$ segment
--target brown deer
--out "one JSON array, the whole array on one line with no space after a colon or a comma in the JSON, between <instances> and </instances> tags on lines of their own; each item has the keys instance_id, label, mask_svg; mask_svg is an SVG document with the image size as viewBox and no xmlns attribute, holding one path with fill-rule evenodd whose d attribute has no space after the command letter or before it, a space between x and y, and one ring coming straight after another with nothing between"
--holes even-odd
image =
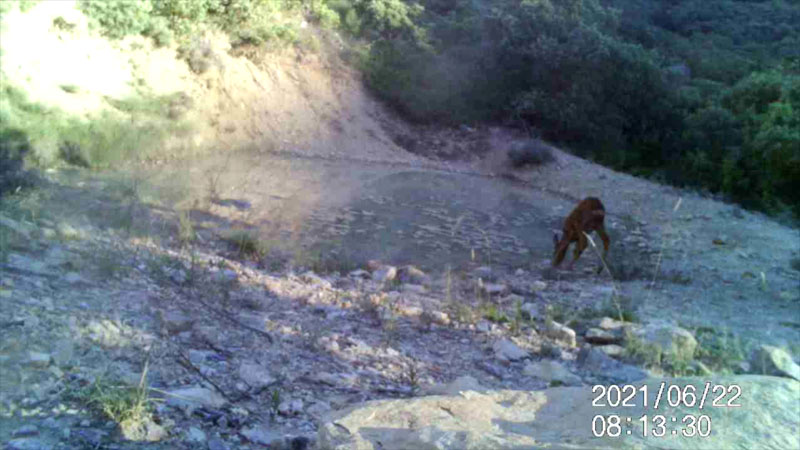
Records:
<instances>
[{"instance_id":1,"label":"brown deer","mask_svg":"<svg viewBox=\"0 0 800 450\"><path fill-rule=\"evenodd\" d=\"M553 237L554 243L554 251L552 265L557 266L563 261L569 246L573 242L577 242L574 252L574 259L568 264L568 269L572 268L574 264L588 245L587 238L584 234L596 230L604 244L603 262L605 260L609 249L610 241L604 227L605 210L601 201L594 197L587 197L581 201L565 220L563 228L563 236L559 239L556 233ZM602 272L603 267L602 263L597 273Z\"/></svg>"}]
</instances>

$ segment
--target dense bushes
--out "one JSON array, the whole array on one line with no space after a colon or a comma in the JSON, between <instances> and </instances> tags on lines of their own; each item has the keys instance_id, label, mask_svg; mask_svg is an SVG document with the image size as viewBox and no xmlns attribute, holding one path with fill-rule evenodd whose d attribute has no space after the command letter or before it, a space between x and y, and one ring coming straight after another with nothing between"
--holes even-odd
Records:
<instances>
[{"instance_id":1,"label":"dense bushes","mask_svg":"<svg viewBox=\"0 0 800 450\"><path fill-rule=\"evenodd\" d=\"M566 145L598 161L630 172L721 193L750 207L775 212L789 208L800 216L798 148L797 64L785 59L800 57L800 29L789 25L800 20L800 6L786 3L688 0L655 4L633 0L608 0L607 5L625 8L621 14L593 0L463 2L428 0L415 22L429 29L427 48L407 36L372 35L364 66L369 84L376 92L414 120L450 123L515 117L538 129L542 136ZM672 77L667 67L677 64L688 69L681 79ZM787 60L782 69L771 69Z\"/></svg>"},{"instance_id":2,"label":"dense bushes","mask_svg":"<svg viewBox=\"0 0 800 450\"><path fill-rule=\"evenodd\" d=\"M158 0L116 1L108 2L83 0L78 4L88 17L94 21L106 35L112 38L121 38L129 35L142 34L150 36L160 45L168 44L176 37L182 38L190 35L196 30L205 26L217 26L229 32L233 37L235 42L261 43L271 40L293 42L296 38L296 25L285 13L300 10L303 4L300 0L279 0L273 1L251 0Z\"/></svg>"}]
</instances>

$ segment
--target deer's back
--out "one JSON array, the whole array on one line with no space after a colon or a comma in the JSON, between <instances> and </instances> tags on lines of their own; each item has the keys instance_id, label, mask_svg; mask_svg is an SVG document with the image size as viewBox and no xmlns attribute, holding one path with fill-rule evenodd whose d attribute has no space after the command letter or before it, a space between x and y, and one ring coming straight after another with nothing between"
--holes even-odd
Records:
<instances>
[{"instance_id":1,"label":"deer's back","mask_svg":"<svg viewBox=\"0 0 800 450\"><path fill-rule=\"evenodd\" d=\"M587 197L578 204L565 221L564 232L570 234L574 234L586 231L596 230L603 227L605 214L605 210L601 201L595 197Z\"/></svg>"}]
</instances>

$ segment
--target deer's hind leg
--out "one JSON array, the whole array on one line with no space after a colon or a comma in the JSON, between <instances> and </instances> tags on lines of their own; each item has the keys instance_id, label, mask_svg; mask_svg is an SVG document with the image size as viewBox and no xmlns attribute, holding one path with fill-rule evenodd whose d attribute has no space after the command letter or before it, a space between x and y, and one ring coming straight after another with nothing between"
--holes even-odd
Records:
<instances>
[{"instance_id":1,"label":"deer's hind leg","mask_svg":"<svg viewBox=\"0 0 800 450\"><path fill-rule=\"evenodd\" d=\"M607 256L609 251L610 243L610 239L604 227L600 227L597 231L600 237L603 242L604 251L603 252L601 265L598 269L597 274L601 273L604 267L607 263Z\"/></svg>"},{"instance_id":2,"label":"deer's hind leg","mask_svg":"<svg viewBox=\"0 0 800 450\"><path fill-rule=\"evenodd\" d=\"M588 245L587 237L582 232L577 233L578 238L576 244L573 255L573 259L570 263L569 268L572 268L575 263L579 258Z\"/></svg>"}]
</instances>

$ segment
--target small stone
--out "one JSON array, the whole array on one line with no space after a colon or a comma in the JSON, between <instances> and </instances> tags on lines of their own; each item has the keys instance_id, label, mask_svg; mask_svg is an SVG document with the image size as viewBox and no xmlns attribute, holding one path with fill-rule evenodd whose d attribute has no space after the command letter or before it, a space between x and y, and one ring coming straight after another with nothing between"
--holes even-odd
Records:
<instances>
[{"instance_id":1,"label":"small stone","mask_svg":"<svg viewBox=\"0 0 800 450\"><path fill-rule=\"evenodd\" d=\"M308 407L306 411L312 418L319 419L332 410L331 406L328 402L322 401L318 401Z\"/></svg>"},{"instance_id":2,"label":"small stone","mask_svg":"<svg viewBox=\"0 0 800 450\"><path fill-rule=\"evenodd\" d=\"M206 441L206 435L203 431L196 427L190 427L187 433L186 438L187 442L198 443L202 443Z\"/></svg>"},{"instance_id":3,"label":"small stone","mask_svg":"<svg viewBox=\"0 0 800 450\"><path fill-rule=\"evenodd\" d=\"M495 276L491 267L486 266L482 266L473 270L473 275L476 277L486 281L492 281L496 280L496 276Z\"/></svg>"},{"instance_id":4,"label":"small stone","mask_svg":"<svg viewBox=\"0 0 800 450\"><path fill-rule=\"evenodd\" d=\"M535 303L530 302L520 305L520 311L523 317L530 320L538 319L538 309Z\"/></svg>"},{"instance_id":5,"label":"small stone","mask_svg":"<svg viewBox=\"0 0 800 450\"><path fill-rule=\"evenodd\" d=\"M604 345L596 346L595 348L600 351L611 357L618 358L623 355L625 350L622 346L614 344Z\"/></svg>"},{"instance_id":6,"label":"small stone","mask_svg":"<svg viewBox=\"0 0 800 450\"><path fill-rule=\"evenodd\" d=\"M545 334L550 337L566 345L571 348L576 346L576 335L575 331L566 326L554 321L548 321L546 324Z\"/></svg>"},{"instance_id":7,"label":"small stone","mask_svg":"<svg viewBox=\"0 0 800 450\"><path fill-rule=\"evenodd\" d=\"M697 346L697 342L692 333L685 329L665 321L654 321L642 328L633 331L633 334L642 341L646 345L654 345L661 350L663 361L681 360L690 361L693 357Z\"/></svg>"},{"instance_id":8,"label":"small stone","mask_svg":"<svg viewBox=\"0 0 800 450\"><path fill-rule=\"evenodd\" d=\"M222 439L218 438L211 438L208 442L208 450L230 450L230 448Z\"/></svg>"},{"instance_id":9,"label":"small stone","mask_svg":"<svg viewBox=\"0 0 800 450\"><path fill-rule=\"evenodd\" d=\"M629 382L638 381L648 377L648 373L637 367L622 363L610 357L603 352L586 343L578 352L577 361L582 368L589 371L594 374L601 375L605 378L619 382Z\"/></svg>"},{"instance_id":10,"label":"small stone","mask_svg":"<svg viewBox=\"0 0 800 450\"><path fill-rule=\"evenodd\" d=\"M496 357L501 360L514 361L528 357L529 353L518 346L514 343L507 339L502 339L494 342L493 348Z\"/></svg>"},{"instance_id":11,"label":"small stone","mask_svg":"<svg viewBox=\"0 0 800 450\"><path fill-rule=\"evenodd\" d=\"M188 358L190 362L196 366L199 366L205 364L209 356L215 354L214 352L194 349L190 349L188 352Z\"/></svg>"},{"instance_id":12,"label":"small stone","mask_svg":"<svg viewBox=\"0 0 800 450\"><path fill-rule=\"evenodd\" d=\"M554 343L546 341L542 343L540 352L541 356L553 359L564 359L564 350L558 345Z\"/></svg>"},{"instance_id":13,"label":"small stone","mask_svg":"<svg viewBox=\"0 0 800 450\"><path fill-rule=\"evenodd\" d=\"M424 312L423 308L419 306L413 305L398 305L396 308L397 314L408 317L417 317L421 316Z\"/></svg>"},{"instance_id":14,"label":"small stone","mask_svg":"<svg viewBox=\"0 0 800 450\"><path fill-rule=\"evenodd\" d=\"M244 429L239 433L249 441L254 443L268 446L270 448L283 448L284 439L282 435L276 432L270 430L265 425L260 427L253 427Z\"/></svg>"},{"instance_id":15,"label":"small stone","mask_svg":"<svg viewBox=\"0 0 800 450\"><path fill-rule=\"evenodd\" d=\"M458 395L462 392L467 391L485 392L486 388L481 385L474 377L468 375L464 375L459 377L450 383L446 384L438 384L425 389L426 395Z\"/></svg>"},{"instance_id":16,"label":"small stone","mask_svg":"<svg viewBox=\"0 0 800 450\"><path fill-rule=\"evenodd\" d=\"M492 296L498 296L505 295L508 291L508 286L504 284L494 283L487 283L482 286L482 291L486 293L487 295Z\"/></svg>"},{"instance_id":17,"label":"small stone","mask_svg":"<svg viewBox=\"0 0 800 450\"><path fill-rule=\"evenodd\" d=\"M119 425L122 436L126 439L133 441L156 442L160 441L166 438L168 434L166 430L161 425L154 423L151 417L144 420L124 420Z\"/></svg>"},{"instance_id":18,"label":"small stone","mask_svg":"<svg viewBox=\"0 0 800 450\"><path fill-rule=\"evenodd\" d=\"M432 281L430 276L420 269L412 265L408 265L401 268L398 272L398 277L402 282L412 284L422 285L426 286L431 284Z\"/></svg>"},{"instance_id":19,"label":"small stone","mask_svg":"<svg viewBox=\"0 0 800 450\"><path fill-rule=\"evenodd\" d=\"M97 429L91 428L78 428L73 431L72 434L75 439L85 444L91 448L96 448L101 446L104 438L107 433L103 431Z\"/></svg>"},{"instance_id":20,"label":"small stone","mask_svg":"<svg viewBox=\"0 0 800 450\"><path fill-rule=\"evenodd\" d=\"M607 317L603 317L594 322L592 322L593 326L599 328L603 330L617 330L623 328L629 327L631 324L621 321L617 320Z\"/></svg>"},{"instance_id":21,"label":"small stone","mask_svg":"<svg viewBox=\"0 0 800 450\"><path fill-rule=\"evenodd\" d=\"M78 273L74 272L70 272L66 274L65 274L63 278L64 281L70 284L75 284L79 283L84 280L83 279Z\"/></svg>"},{"instance_id":22,"label":"small stone","mask_svg":"<svg viewBox=\"0 0 800 450\"><path fill-rule=\"evenodd\" d=\"M220 408L228 402L217 392L206 388L198 387L188 387L169 391L167 401L168 405L188 410L192 410L198 407L204 406L214 408Z\"/></svg>"},{"instance_id":23,"label":"small stone","mask_svg":"<svg viewBox=\"0 0 800 450\"><path fill-rule=\"evenodd\" d=\"M47 353L37 352L32 351L28 353L27 365L34 368L39 368L39 369L48 367L51 359L51 355Z\"/></svg>"},{"instance_id":24,"label":"small stone","mask_svg":"<svg viewBox=\"0 0 800 450\"><path fill-rule=\"evenodd\" d=\"M362 269L358 269L349 273L348 276L351 278L365 279L370 278L371 274L367 271Z\"/></svg>"},{"instance_id":25,"label":"small stone","mask_svg":"<svg viewBox=\"0 0 800 450\"><path fill-rule=\"evenodd\" d=\"M537 280L532 283L531 287L532 291L536 292L537 291L542 291L546 289L547 287L547 283L543 281Z\"/></svg>"},{"instance_id":26,"label":"small stone","mask_svg":"<svg viewBox=\"0 0 800 450\"><path fill-rule=\"evenodd\" d=\"M253 362L243 362L239 368L239 377L252 388L257 389L262 389L271 385L276 382L275 378L271 376L270 372L262 366Z\"/></svg>"},{"instance_id":27,"label":"small stone","mask_svg":"<svg viewBox=\"0 0 800 450\"><path fill-rule=\"evenodd\" d=\"M384 266L372 272L372 276L373 280L381 283L390 282L396 278L397 274L397 268L393 266Z\"/></svg>"},{"instance_id":28,"label":"small stone","mask_svg":"<svg viewBox=\"0 0 800 450\"><path fill-rule=\"evenodd\" d=\"M28 424L21 427L15 430L11 435L16 438L29 437L35 436L39 434L38 428L34 425Z\"/></svg>"},{"instance_id":29,"label":"small stone","mask_svg":"<svg viewBox=\"0 0 800 450\"><path fill-rule=\"evenodd\" d=\"M308 271L300 276L300 279L306 283L318 286L327 289L332 289L333 287L330 281L324 279L312 271Z\"/></svg>"},{"instance_id":30,"label":"small stone","mask_svg":"<svg viewBox=\"0 0 800 450\"><path fill-rule=\"evenodd\" d=\"M612 333L602 329L596 328L591 328L585 333L584 337L587 342L594 344L609 344L621 341L620 339Z\"/></svg>"},{"instance_id":31,"label":"small stone","mask_svg":"<svg viewBox=\"0 0 800 450\"><path fill-rule=\"evenodd\" d=\"M506 379L506 373L504 369L495 364L485 361L477 363L477 365L479 368L501 380Z\"/></svg>"},{"instance_id":32,"label":"small stone","mask_svg":"<svg viewBox=\"0 0 800 450\"><path fill-rule=\"evenodd\" d=\"M83 234L78 230L71 226L72 225L62 223L57 226L58 233L62 239L67 240L74 240L82 238Z\"/></svg>"},{"instance_id":33,"label":"small stone","mask_svg":"<svg viewBox=\"0 0 800 450\"><path fill-rule=\"evenodd\" d=\"M74 354L74 346L72 340L68 338L64 338L57 341L55 347L55 351L52 356L54 361L56 365L60 366L64 366L69 364L73 360Z\"/></svg>"},{"instance_id":34,"label":"small stone","mask_svg":"<svg viewBox=\"0 0 800 450\"><path fill-rule=\"evenodd\" d=\"M416 284L404 284L402 287L402 291L405 292L416 294L421 295L419 294L424 294L427 290L424 286Z\"/></svg>"},{"instance_id":35,"label":"small stone","mask_svg":"<svg viewBox=\"0 0 800 450\"><path fill-rule=\"evenodd\" d=\"M766 345L762 345L752 351L749 361L754 373L761 374L779 376L790 378L800 381L800 365L796 364L789 353L782 349L774 346Z\"/></svg>"},{"instance_id":36,"label":"small stone","mask_svg":"<svg viewBox=\"0 0 800 450\"><path fill-rule=\"evenodd\" d=\"M278 407L278 411L280 415L287 417L295 416L302 412L303 406L302 400L298 399L293 400L281 402Z\"/></svg>"},{"instance_id":37,"label":"small stone","mask_svg":"<svg viewBox=\"0 0 800 450\"><path fill-rule=\"evenodd\" d=\"M541 360L543 361L534 362L527 364L523 369L523 374L529 376L550 382L556 381L568 386L578 386L582 384L581 378L573 374L556 361L548 360Z\"/></svg>"},{"instance_id":38,"label":"small stone","mask_svg":"<svg viewBox=\"0 0 800 450\"><path fill-rule=\"evenodd\" d=\"M194 323L194 320L190 317L182 313L174 311L167 312L159 311L158 318L162 329L165 329L168 333L172 335L191 330Z\"/></svg>"},{"instance_id":39,"label":"small stone","mask_svg":"<svg viewBox=\"0 0 800 450\"><path fill-rule=\"evenodd\" d=\"M48 450L52 448L51 446L46 444L39 439L29 438L18 438L9 440L4 448L8 450Z\"/></svg>"},{"instance_id":40,"label":"small stone","mask_svg":"<svg viewBox=\"0 0 800 450\"><path fill-rule=\"evenodd\" d=\"M423 320L427 320L433 323L440 325L445 326L450 324L450 317L445 313L441 311L425 311L422 316Z\"/></svg>"}]
</instances>

